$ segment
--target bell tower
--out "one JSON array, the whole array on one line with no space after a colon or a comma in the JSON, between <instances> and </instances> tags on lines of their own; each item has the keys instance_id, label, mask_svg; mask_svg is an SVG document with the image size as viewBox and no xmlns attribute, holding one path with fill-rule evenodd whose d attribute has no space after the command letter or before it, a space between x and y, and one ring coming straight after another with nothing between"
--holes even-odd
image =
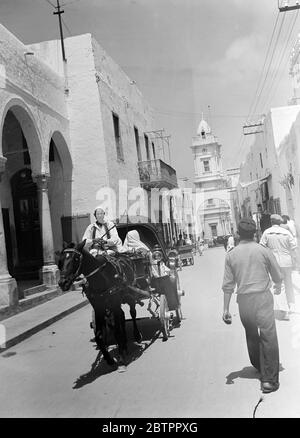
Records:
<instances>
[{"instance_id":1,"label":"bell tower","mask_svg":"<svg viewBox=\"0 0 300 438\"><path fill-rule=\"evenodd\" d=\"M225 180L222 168L221 149L221 144L218 143L218 139L213 135L210 127L206 121L202 117L197 130L197 136L193 138L192 148L194 163L194 183L196 188L200 188L204 190L208 189L224 187Z\"/></svg>"},{"instance_id":2,"label":"bell tower","mask_svg":"<svg viewBox=\"0 0 300 438\"><path fill-rule=\"evenodd\" d=\"M211 239L215 237L229 234L233 226L231 218L231 205L228 179L222 168L221 145L213 134L211 128L202 116L197 130L197 134L193 139L191 148L192 148L194 163L194 183L196 192L201 191L203 198L203 202L198 207L196 214L200 225L199 230L199 234L206 238Z\"/></svg>"}]
</instances>

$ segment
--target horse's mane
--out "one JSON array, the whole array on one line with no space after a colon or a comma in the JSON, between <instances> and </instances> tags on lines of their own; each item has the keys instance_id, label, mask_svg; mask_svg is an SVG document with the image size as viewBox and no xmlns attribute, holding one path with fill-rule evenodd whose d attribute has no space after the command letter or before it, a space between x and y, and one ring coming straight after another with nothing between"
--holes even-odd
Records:
<instances>
[{"instance_id":1,"label":"horse's mane","mask_svg":"<svg viewBox=\"0 0 300 438\"><path fill-rule=\"evenodd\" d=\"M80 252L83 255L86 262L90 262L95 266L101 266L101 261L93 256L84 246L80 249L78 247L74 242L70 242L64 249L64 250L73 249ZM101 256L105 259L105 258L102 254Z\"/></svg>"}]
</instances>

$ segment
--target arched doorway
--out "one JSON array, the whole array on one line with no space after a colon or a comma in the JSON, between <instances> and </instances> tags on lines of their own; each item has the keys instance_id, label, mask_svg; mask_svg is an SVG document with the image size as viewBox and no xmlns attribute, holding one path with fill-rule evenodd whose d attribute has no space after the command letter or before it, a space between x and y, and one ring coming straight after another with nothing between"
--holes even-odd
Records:
<instances>
[{"instance_id":1,"label":"arched doorway","mask_svg":"<svg viewBox=\"0 0 300 438\"><path fill-rule=\"evenodd\" d=\"M56 131L51 136L49 147L49 166L50 176L48 184L49 205L50 207L51 221L53 233L53 241L55 251L62 249L63 240L66 240L64 233L66 226L66 222L72 226L72 162L68 146L63 136L60 132Z\"/></svg>"},{"instance_id":2,"label":"arched doorway","mask_svg":"<svg viewBox=\"0 0 300 438\"><path fill-rule=\"evenodd\" d=\"M0 194L4 227L7 261L9 273L18 280L38 279L38 272L43 263L37 187L32 178L32 172L40 174L41 158L41 147L35 123L26 108L21 104L10 106L4 116L2 131L2 153L6 160L5 171L2 177Z\"/></svg>"},{"instance_id":3,"label":"arched doorway","mask_svg":"<svg viewBox=\"0 0 300 438\"><path fill-rule=\"evenodd\" d=\"M31 169L23 168L15 173L11 180L11 187L13 199L13 204L17 251L17 263L14 267L13 275L17 280L21 278L38 278L38 272L43 264L43 257L41 236L37 187L32 178L31 173Z\"/></svg>"},{"instance_id":4,"label":"arched doorway","mask_svg":"<svg viewBox=\"0 0 300 438\"><path fill-rule=\"evenodd\" d=\"M199 228L198 233L206 238L210 239L229 234L232 230L231 209L229 202L227 200L220 198L213 197L208 198L203 201L198 208L197 212L198 224Z\"/></svg>"}]
</instances>

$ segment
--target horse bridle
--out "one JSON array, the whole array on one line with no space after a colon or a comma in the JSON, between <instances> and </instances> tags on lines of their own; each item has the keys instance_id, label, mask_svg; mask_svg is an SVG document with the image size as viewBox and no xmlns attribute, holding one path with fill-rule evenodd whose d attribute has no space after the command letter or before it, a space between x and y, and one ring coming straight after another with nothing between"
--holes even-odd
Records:
<instances>
[{"instance_id":1,"label":"horse bridle","mask_svg":"<svg viewBox=\"0 0 300 438\"><path fill-rule=\"evenodd\" d=\"M73 282L79 274L81 269L82 265L83 254L79 251L74 248L68 248L64 250L63 249L63 253L74 253L78 255L79 255L79 265L76 271L73 275L71 279L68 280L71 280ZM85 278L88 278L94 275L95 274L102 268L107 264L105 263L100 267L98 267L94 270L88 274L84 275Z\"/></svg>"}]
</instances>

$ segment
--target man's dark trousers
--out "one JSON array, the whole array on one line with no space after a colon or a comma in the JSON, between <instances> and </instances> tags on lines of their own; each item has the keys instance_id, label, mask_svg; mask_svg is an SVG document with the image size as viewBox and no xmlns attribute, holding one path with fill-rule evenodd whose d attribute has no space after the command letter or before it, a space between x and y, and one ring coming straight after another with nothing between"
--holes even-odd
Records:
<instances>
[{"instance_id":1,"label":"man's dark trousers","mask_svg":"<svg viewBox=\"0 0 300 438\"><path fill-rule=\"evenodd\" d=\"M261 382L269 382L275 384L279 383L279 352L273 306L273 297L271 292L268 290L261 293L256 293L242 294L238 295L237 300L239 307L240 318L245 330L250 363L261 372Z\"/></svg>"}]
</instances>

